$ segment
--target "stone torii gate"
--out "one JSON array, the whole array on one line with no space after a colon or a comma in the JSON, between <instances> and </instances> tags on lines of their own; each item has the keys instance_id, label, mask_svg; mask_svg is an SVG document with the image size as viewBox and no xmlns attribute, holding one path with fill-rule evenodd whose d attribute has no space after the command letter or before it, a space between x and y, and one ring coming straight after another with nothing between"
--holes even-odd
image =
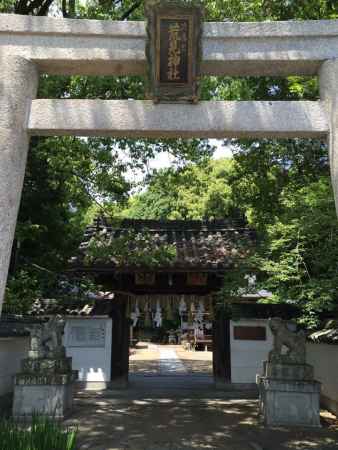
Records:
<instances>
[{"instance_id":1,"label":"stone torii gate","mask_svg":"<svg viewBox=\"0 0 338 450\"><path fill-rule=\"evenodd\" d=\"M221 138L243 137L310 138L328 138L332 179L336 203L338 209L338 20L324 21L241 23L205 23L203 29L201 70L203 75L257 76L320 75L321 101L299 101L201 102L196 105L182 104L155 104L150 101L55 100L47 99L36 100L39 73L91 75L145 75L147 63L145 54L146 32L144 22L124 22L60 19L13 15L0 15L0 314L2 305L11 251L22 188L30 136L52 136L59 135L144 137Z\"/></svg>"}]
</instances>

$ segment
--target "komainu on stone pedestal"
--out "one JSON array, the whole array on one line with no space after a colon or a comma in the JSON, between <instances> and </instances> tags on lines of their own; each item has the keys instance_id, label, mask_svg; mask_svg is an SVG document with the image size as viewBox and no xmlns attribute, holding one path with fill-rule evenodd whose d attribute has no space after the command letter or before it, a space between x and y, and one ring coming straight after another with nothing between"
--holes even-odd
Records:
<instances>
[{"instance_id":1,"label":"komainu on stone pedestal","mask_svg":"<svg viewBox=\"0 0 338 450\"><path fill-rule=\"evenodd\" d=\"M72 370L72 358L66 357L65 349L62 343L62 338L64 326L64 320L60 317L53 317L48 323L41 325L36 325L29 329L31 337L30 340L30 349L28 353L28 358L21 361L21 371L15 378L13 412L14 419L29 420L33 414L41 414L59 419L63 419L72 409L73 397L73 384L78 374Z\"/></svg>"},{"instance_id":2,"label":"komainu on stone pedestal","mask_svg":"<svg viewBox=\"0 0 338 450\"><path fill-rule=\"evenodd\" d=\"M320 427L320 383L314 380L313 366L306 364L306 338L303 332L296 333L290 330L286 321L275 319L270 319L269 324L274 337L274 348L269 354L268 361L264 361L264 377L257 376L260 398L260 414L266 426L303 426Z\"/></svg>"},{"instance_id":3,"label":"komainu on stone pedestal","mask_svg":"<svg viewBox=\"0 0 338 450\"><path fill-rule=\"evenodd\" d=\"M46 323L41 325L35 325L28 329L30 333L30 349L28 353L29 358L35 359L36 358L52 358L56 359L65 357L65 349L62 343L63 330L65 325L63 319L59 316L55 316Z\"/></svg>"},{"instance_id":4,"label":"komainu on stone pedestal","mask_svg":"<svg viewBox=\"0 0 338 450\"><path fill-rule=\"evenodd\" d=\"M305 335L303 331L296 333L290 330L287 325L287 322L278 318L269 319L269 325L274 337L274 345L273 349L269 354L269 362L273 362L285 364L306 364L306 342ZM287 349L286 353L282 352L285 347Z\"/></svg>"}]
</instances>

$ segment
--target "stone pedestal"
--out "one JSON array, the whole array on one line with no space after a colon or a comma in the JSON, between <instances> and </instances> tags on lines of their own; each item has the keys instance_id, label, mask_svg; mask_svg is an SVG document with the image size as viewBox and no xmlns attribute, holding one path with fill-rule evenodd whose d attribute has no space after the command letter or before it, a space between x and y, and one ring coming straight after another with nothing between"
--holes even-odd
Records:
<instances>
[{"instance_id":1,"label":"stone pedestal","mask_svg":"<svg viewBox=\"0 0 338 450\"><path fill-rule=\"evenodd\" d=\"M297 426L320 427L320 396L321 386L319 382L313 380L313 367L305 364L283 364L268 362L264 362L265 376L257 376L257 382L260 398L260 415L266 426Z\"/></svg>"},{"instance_id":2,"label":"stone pedestal","mask_svg":"<svg viewBox=\"0 0 338 450\"><path fill-rule=\"evenodd\" d=\"M16 376L15 381L13 411L13 418L20 420L29 420L33 414L41 414L58 419L62 419L71 412L73 401L73 384L78 374L72 370L72 363L71 358L63 357L65 358L28 358L22 361L22 372Z\"/></svg>"},{"instance_id":3,"label":"stone pedestal","mask_svg":"<svg viewBox=\"0 0 338 450\"><path fill-rule=\"evenodd\" d=\"M312 381L314 378L314 371L313 366L306 364L294 364L276 363L272 363L267 361L263 363L264 373L267 378L282 380L305 381Z\"/></svg>"}]
</instances>

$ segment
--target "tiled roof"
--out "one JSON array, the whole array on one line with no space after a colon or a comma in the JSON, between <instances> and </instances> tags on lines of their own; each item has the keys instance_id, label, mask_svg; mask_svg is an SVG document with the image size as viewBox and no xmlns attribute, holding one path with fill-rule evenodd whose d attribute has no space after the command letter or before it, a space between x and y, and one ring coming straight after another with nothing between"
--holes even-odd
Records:
<instances>
[{"instance_id":1,"label":"tiled roof","mask_svg":"<svg viewBox=\"0 0 338 450\"><path fill-rule=\"evenodd\" d=\"M80 316L90 316L109 315L111 308L111 303L115 298L114 293L108 292L99 292L93 295L91 301L85 300L77 300L69 301L68 299L63 301L59 299L37 299L32 306L30 314L36 317L42 317L51 315Z\"/></svg>"},{"instance_id":2,"label":"tiled roof","mask_svg":"<svg viewBox=\"0 0 338 450\"><path fill-rule=\"evenodd\" d=\"M0 318L0 337L29 336L28 328L32 325L42 323L50 316L60 315L63 316L105 316L110 314L112 302L120 297L112 292L103 292L99 291L90 295L90 298L80 300L78 299L58 299L50 298L36 299L26 316L3 314Z\"/></svg>"},{"instance_id":3,"label":"tiled roof","mask_svg":"<svg viewBox=\"0 0 338 450\"><path fill-rule=\"evenodd\" d=\"M292 321L299 317L301 313L300 309L296 306L291 304L281 303L262 303L250 302L243 300L245 301L238 301L232 303L232 312L234 320L237 318L246 319L268 319L274 317L278 317L284 320Z\"/></svg>"},{"instance_id":4,"label":"tiled roof","mask_svg":"<svg viewBox=\"0 0 338 450\"><path fill-rule=\"evenodd\" d=\"M104 235L106 239L113 243L115 239L130 231L150 234L158 246L169 244L176 246L176 258L165 267L159 267L158 269L165 269L221 271L231 266L236 258L246 256L248 247L255 242L255 233L246 227L243 222L222 220L212 221L188 221L178 220L166 221L144 220L124 220L118 223L112 223L106 218L100 217L91 225L87 227L84 237L79 249L79 256L71 258L71 267L83 267L83 259L86 254L86 250L91 239L96 236ZM108 267L112 269L117 268L121 270L136 270L141 268L133 267L120 267L113 257L110 262L103 264L95 261L91 264L90 268Z\"/></svg>"},{"instance_id":5,"label":"tiled roof","mask_svg":"<svg viewBox=\"0 0 338 450\"><path fill-rule=\"evenodd\" d=\"M324 329L315 332L308 336L308 339L314 343L321 343L334 344L338 345L338 320L329 320L326 324Z\"/></svg>"}]
</instances>

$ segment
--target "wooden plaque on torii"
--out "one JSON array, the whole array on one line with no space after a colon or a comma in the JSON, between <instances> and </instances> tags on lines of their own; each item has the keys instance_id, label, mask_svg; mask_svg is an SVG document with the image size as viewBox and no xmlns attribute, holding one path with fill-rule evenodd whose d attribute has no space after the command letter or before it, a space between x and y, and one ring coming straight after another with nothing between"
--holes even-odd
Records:
<instances>
[{"instance_id":1,"label":"wooden plaque on torii","mask_svg":"<svg viewBox=\"0 0 338 450\"><path fill-rule=\"evenodd\" d=\"M145 12L147 20L147 45L146 50L148 66L148 97L155 102L163 102L196 103L199 98L199 85L201 54L202 14L203 9L199 3L159 0L148 0L145 5Z\"/></svg>"}]
</instances>

